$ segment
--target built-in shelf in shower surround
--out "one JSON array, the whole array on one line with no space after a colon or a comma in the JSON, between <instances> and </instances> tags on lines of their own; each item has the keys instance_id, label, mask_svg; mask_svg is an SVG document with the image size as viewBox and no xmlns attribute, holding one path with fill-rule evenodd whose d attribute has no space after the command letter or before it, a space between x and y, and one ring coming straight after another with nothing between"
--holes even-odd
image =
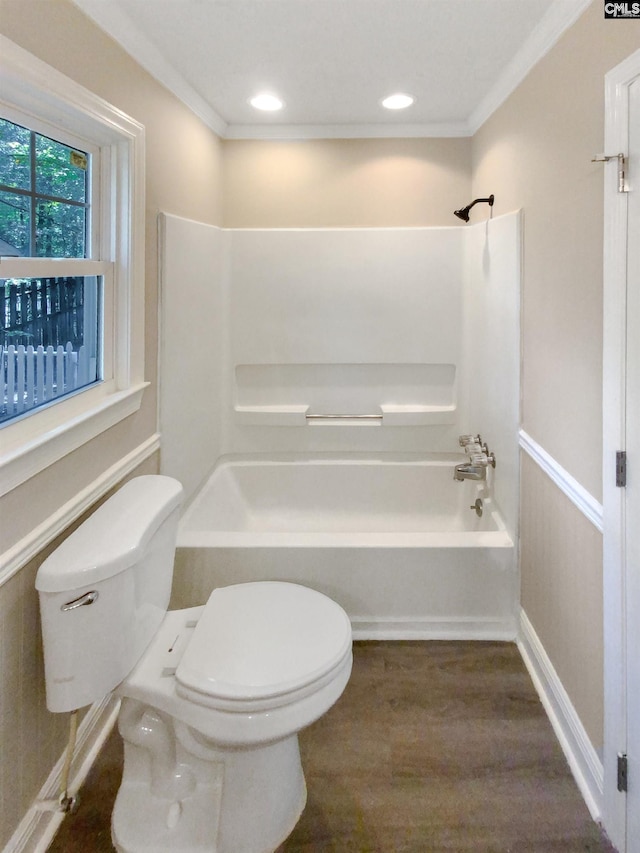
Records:
<instances>
[{"instance_id":1,"label":"built-in shelf in shower surround","mask_svg":"<svg viewBox=\"0 0 640 853\"><path fill-rule=\"evenodd\" d=\"M249 426L423 426L455 424L456 406L404 406L384 405L379 408L379 418L363 418L356 412L351 418L345 413L330 413L325 417L314 413L306 406L238 406L234 408L236 422L240 425Z\"/></svg>"},{"instance_id":2,"label":"built-in shelf in shower surround","mask_svg":"<svg viewBox=\"0 0 640 853\"><path fill-rule=\"evenodd\" d=\"M235 421L240 425L303 426L309 425L344 426L416 426L454 423L456 410L455 393L456 367L452 364L342 364L244 364L235 367Z\"/></svg>"}]
</instances>

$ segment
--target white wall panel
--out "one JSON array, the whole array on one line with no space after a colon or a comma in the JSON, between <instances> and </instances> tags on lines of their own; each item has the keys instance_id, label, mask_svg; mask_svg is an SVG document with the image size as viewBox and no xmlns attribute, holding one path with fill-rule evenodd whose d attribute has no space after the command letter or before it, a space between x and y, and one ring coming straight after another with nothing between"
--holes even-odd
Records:
<instances>
[{"instance_id":1,"label":"white wall panel","mask_svg":"<svg viewBox=\"0 0 640 853\"><path fill-rule=\"evenodd\" d=\"M465 264L465 278L462 321L463 329L463 343L460 376L460 427L464 433L480 433L496 456L496 469L491 474L496 500L511 532L517 529L519 468L518 432L520 420L520 304L521 282L521 216L520 212L501 216L466 229Z\"/></svg>"},{"instance_id":2,"label":"white wall panel","mask_svg":"<svg viewBox=\"0 0 640 853\"><path fill-rule=\"evenodd\" d=\"M224 368L227 333L226 298L227 234L219 228L161 213L160 218L161 290L160 294L159 415L161 438L161 473L175 477L182 482L188 500L206 477L222 450L222 431L225 372Z\"/></svg>"}]
</instances>

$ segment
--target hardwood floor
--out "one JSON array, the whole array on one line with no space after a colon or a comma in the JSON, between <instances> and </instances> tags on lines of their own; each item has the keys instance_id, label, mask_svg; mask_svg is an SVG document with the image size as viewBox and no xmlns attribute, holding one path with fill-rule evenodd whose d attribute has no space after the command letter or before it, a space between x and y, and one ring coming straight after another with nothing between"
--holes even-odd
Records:
<instances>
[{"instance_id":1,"label":"hardwood floor","mask_svg":"<svg viewBox=\"0 0 640 853\"><path fill-rule=\"evenodd\" d=\"M295 829L277 853L457 853L571 853L614 850L591 819L514 644L477 642L367 642L354 644L354 667L351 680L340 701L320 720L299 735L308 792L307 806ZM67 818L49 849L52 853L111 853L109 821L120 773L122 752L118 734L113 734L84 786L78 813Z\"/></svg>"}]
</instances>

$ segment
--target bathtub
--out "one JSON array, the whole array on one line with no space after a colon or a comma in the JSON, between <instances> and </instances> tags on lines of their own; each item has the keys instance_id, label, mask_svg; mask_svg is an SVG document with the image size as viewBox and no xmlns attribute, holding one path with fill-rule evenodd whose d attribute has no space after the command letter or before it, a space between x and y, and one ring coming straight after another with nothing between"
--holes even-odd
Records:
<instances>
[{"instance_id":1,"label":"bathtub","mask_svg":"<svg viewBox=\"0 0 640 853\"><path fill-rule=\"evenodd\" d=\"M453 481L453 468L464 456L435 454L428 456L329 457L323 456L223 457L183 515L179 527L172 607L187 607L204 602L214 587L252 580L287 580L313 587L338 601L350 615L356 639L514 639L519 588L515 544L492 500L490 484ZM471 507L479 497L483 504L481 518Z\"/></svg>"}]
</instances>

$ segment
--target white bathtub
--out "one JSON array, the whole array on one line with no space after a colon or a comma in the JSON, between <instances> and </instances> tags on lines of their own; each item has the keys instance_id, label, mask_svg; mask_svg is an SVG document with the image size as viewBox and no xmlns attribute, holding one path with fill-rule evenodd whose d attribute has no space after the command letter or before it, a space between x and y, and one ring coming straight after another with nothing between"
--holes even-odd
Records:
<instances>
[{"instance_id":1,"label":"white bathtub","mask_svg":"<svg viewBox=\"0 0 640 853\"><path fill-rule=\"evenodd\" d=\"M272 579L299 582L329 594L349 612L357 638L514 638L518 583L514 544L483 483L453 481L453 466L465 457L436 454L431 456L311 457L223 458L183 516L180 526L172 607L183 607L202 603L214 587L242 581ZM481 519L470 507L479 496L484 503Z\"/></svg>"}]
</instances>

